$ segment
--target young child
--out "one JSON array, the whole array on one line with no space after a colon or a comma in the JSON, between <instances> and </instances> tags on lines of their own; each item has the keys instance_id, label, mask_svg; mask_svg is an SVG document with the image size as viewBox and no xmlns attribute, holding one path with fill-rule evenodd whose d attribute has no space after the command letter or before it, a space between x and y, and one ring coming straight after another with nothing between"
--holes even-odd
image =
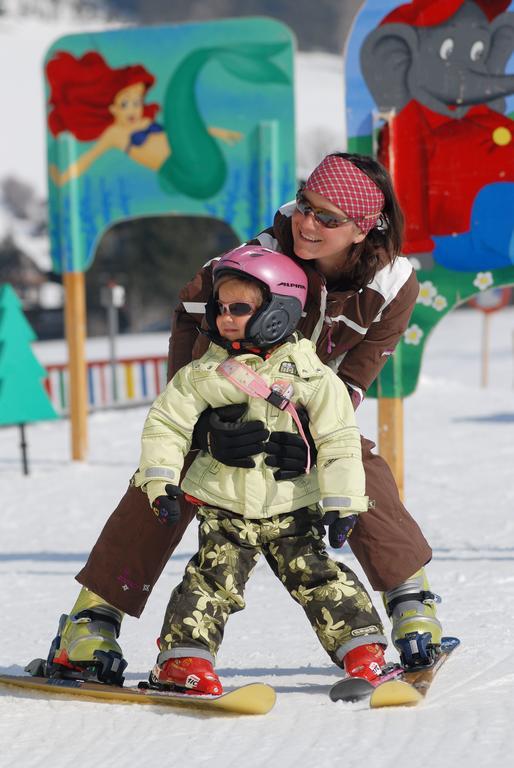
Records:
<instances>
[{"instance_id":1,"label":"young child","mask_svg":"<svg viewBox=\"0 0 514 768\"><path fill-rule=\"evenodd\" d=\"M298 416L289 401L306 409L317 452L317 468L295 479L277 481L261 452L245 468L226 467L201 450L181 482L181 489L198 504L199 550L188 564L182 582L171 594L159 640L160 654L149 678L156 685L204 694L221 694L223 686L212 667L230 614L244 608L243 589L262 552L294 600L302 606L325 651L350 675L375 679L382 671L386 641L381 623L365 589L351 570L327 556L324 543L324 524L330 524L330 539L342 542L349 535L359 513L367 509L359 433L348 391L332 370L319 361L313 343L294 332L307 298L307 279L302 269L289 257L259 246L242 246L224 255L213 268L213 292L207 306L211 343L203 357L181 368L151 407L143 430L141 463L134 481L146 491L153 510L160 520L172 525L179 518L179 479L196 420L206 408L247 403L245 418L262 420L271 430L294 431ZM258 387L262 396L247 393Z\"/></svg>"}]
</instances>

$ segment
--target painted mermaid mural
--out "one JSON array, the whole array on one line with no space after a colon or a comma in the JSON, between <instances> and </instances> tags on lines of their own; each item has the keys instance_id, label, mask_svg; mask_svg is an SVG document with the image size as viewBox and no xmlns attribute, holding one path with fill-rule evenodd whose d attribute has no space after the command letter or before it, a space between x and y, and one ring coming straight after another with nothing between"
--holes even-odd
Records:
<instances>
[{"instance_id":1,"label":"painted mermaid mural","mask_svg":"<svg viewBox=\"0 0 514 768\"><path fill-rule=\"evenodd\" d=\"M162 109L157 103L145 103L148 92L155 83L155 77L141 64L112 68L99 53L91 51L78 58L64 51L57 52L47 64L46 72L50 90L48 124L50 132L56 137L68 130L78 141L95 143L62 171L54 163L49 166L50 177L58 187L85 173L97 159L110 150L121 150L132 160L158 173L161 187L165 192L177 191L194 198L202 199L214 196L224 184L227 173L226 162L217 140L231 145L244 138L239 131L206 125L199 110L195 90L196 81L203 67L213 59L233 76L251 83L287 83L286 75L268 58L284 47L280 44L248 44L240 46L198 49L186 56L176 69L166 88ZM161 122L156 116L162 112Z\"/></svg>"},{"instance_id":2,"label":"painted mermaid mural","mask_svg":"<svg viewBox=\"0 0 514 768\"><path fill-rule=\"evenodd\" d=\"M160 216L210 217L226 222L241 242L266 226L281 201L292 198L296 189L294 127L293 68L294 37L288 27L273 19L261 17L122 29L65 36L55 41L45 56L45 75L50 237L53 266L57 273L86 271L90 267L103 234L116 223L139 217Z\"/></svg>"}]
</instances>

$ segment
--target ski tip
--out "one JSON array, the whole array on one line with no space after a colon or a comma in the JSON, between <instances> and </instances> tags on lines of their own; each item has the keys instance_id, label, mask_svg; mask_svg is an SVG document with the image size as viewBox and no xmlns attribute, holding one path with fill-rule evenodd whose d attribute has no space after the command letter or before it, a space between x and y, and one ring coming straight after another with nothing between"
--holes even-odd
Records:
<instances>
[{"instance_id":1,"label":"ski tip","mask_svg":"<svg viewBox=\"0 0 514 768\"><path fill-rule=\"evenodd\" d=\"M330 699L334 702L340 701L347 702L356 702L368 698L375 687L368 681L362 678L347 678L340 681L331 687L329 693Z\"/></svg>"},{"instance_id":2,"label":"ski tip","mask_svg":"<svg viewBox=\"0 0 514 768\"><path fill-rule=\"evenodd\" d=\"M238 688L227 691L219 696L212 697L213 707L218 707L234 714L247 715L261 715L266 714L272 709L276 702L276 691L272 686L262 683L251 683Z\"/></svg>"},{"instance_id":3,"label":"ski tip","mask_svg":"<svg viewBox=\"0 0 514 768\"><path fill-rule=\"evenodd\" d=\"M420 702L423 697L421 693L412 685L402 680L391 680L381 685L377 686L371 694L370 703L370 708L379 708L393 706L414 706Z\"/></svg>"},{"instance_id":4,"label":"ski tip","mask_svg":"<svg viewBox=\"0 0 514 768\"><path fill-rule=\"evenodd\" d=\"M24 671L28 673L30 676L39 677L44 677L46 670L46 664L45 660L40 658L35 658L24 667Z\"/></svg>"},{"instance_id":5,"label":"ski tip","mask_svg":"<svg viewBox=\"0 0 514 768\"><path fill-rule=\"evenodd\" d=\"M259 683L248 684L251 692L252 690L255 697L255 704L253 714L267 714L274 706L277 700L277 696L275 688L269 684Z\"/></svg>"},{"instance_id":6,"label":"ski tip","mask_svg":"<svg viewBox=\"0 0 514 768\"><path fill-rule=\"evenodd\" d=\"M441 638L441 650L444 652L449 652L459 646L461 642L459 638L451 636L446 636Z\"/></svg>"}]
</instances>

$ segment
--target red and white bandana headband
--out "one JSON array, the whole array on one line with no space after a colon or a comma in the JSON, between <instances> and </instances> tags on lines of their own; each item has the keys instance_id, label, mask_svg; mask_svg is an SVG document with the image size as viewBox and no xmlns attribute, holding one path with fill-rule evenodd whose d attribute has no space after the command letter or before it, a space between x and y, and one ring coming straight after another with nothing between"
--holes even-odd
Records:
<instances>
[{"instance_id":1,"label":"red and white bandana headband","mask_svg":"<svg viewBox=\"0 0 514 768\"><path fill-rule=\"evenodd\" d=\"M342 157L329 155L316 167L307 180L304 189L318 193L340 209L353 220L362 232L366 234L375 226L379 218L384 202L384 195L378 187L366 174L350 161Z\"/></svg>"}]
</instances>

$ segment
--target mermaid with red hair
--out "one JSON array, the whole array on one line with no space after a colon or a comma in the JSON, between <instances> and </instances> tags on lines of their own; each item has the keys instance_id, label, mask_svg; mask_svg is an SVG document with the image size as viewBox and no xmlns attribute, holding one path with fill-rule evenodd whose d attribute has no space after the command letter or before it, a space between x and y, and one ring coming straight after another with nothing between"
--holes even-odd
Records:
<instances>
[{"instance_id":1,"label":"mermaid with red hair","mask_svg":"<svg viewBox=\"0 0 514 768\"><path fill-rule=\"evenodd\" d=\"M130 156L132 160L155 171L159 170L172 153L164 127L154 120L161 107L157 103L145 104L146 93L153 85L156 79L141 64L114 69L110 67L99 53L90 52L79 58L65 52L59 52L47 64L46 71L50 89L50 111L48 117L49 128L54 137L67 130L80 141L96 141L93 147L84 153L65 170L61 172L55 165L51 165L49 170L52 180L58 185L62 185L84 173L94 161L110 149L118 149ZM207 128L210 134L231 143L241 139L241 133L218 128Z\"/></svg>"},{"instance_id":2,"label":"mermaid with red hair","mask_svg":"<svg viewBox=\"0 0 514 768\"><path fill-rule=\"evenodd\" d=\"M159 173L160 186L168 193L178 191L196 198L206 198L218 192L226 179L226 163L215 138L232 145L243 137L239 131L206 126L197 105L194 85L199 72L210 59L215 58L232 75L254 82L288 82L285 73L266 59L284 48L282 44L254 44L213 49L196 49L179 64L169 82L164 95L162 124L154 120L161 107L155 103L145 104L148 91L156 80L141 64L112 69L98 52L89 52L79 58L67 52L57 52L45 66L50 91L48 125L53 137L67 131L80 141L96 143L63 170L50 164L49 173L54 183L59 186L79 177L103 154L112 149L121 150L137 163ZM237 67L244 60L245 68Z\"/></svg>"}]
</instances>

